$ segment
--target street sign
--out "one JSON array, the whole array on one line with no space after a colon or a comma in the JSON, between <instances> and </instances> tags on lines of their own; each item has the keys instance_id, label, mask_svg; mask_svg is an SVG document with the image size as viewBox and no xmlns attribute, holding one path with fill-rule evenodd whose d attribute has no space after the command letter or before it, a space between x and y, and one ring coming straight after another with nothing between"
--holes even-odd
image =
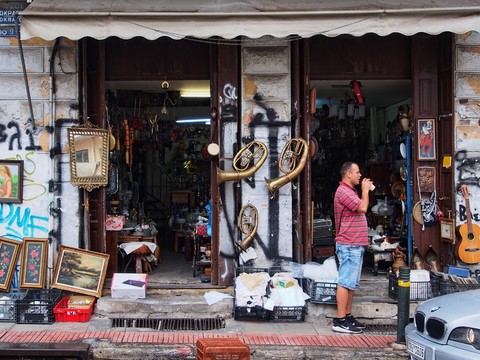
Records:
<instances>
[{"instance_id":1,"label":"street sign","mask_svg":"<svg viewBox=\"0 0 480 360\"><path fill-rule=\"evenodd\" d=\"M6 2L0 1L0 37L17 37L17 32L15 26L15 17L18 12L26 8L28 4L26 0L21 1L8 1ZM19 23L22 21L19 17Z\"/></svg>"}]
</instances>

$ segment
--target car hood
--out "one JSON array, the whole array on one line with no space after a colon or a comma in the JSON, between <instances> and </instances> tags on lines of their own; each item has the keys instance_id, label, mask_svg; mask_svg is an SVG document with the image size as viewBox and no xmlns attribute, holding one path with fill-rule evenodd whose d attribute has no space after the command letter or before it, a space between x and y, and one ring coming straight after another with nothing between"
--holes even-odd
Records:
<instances>
[{"instance_id":1,"label":"car hood","mask_svg":"<svg viewBox=\"0 0 480 360\"><path fill-rule=\"evenodd\" d=\"M450 325L459 324L465 325L467 324L479 326L480 312L480 289L476 290L472 290L454 293L437 297L426 301L417 306L416 311L420 311L424 313L427 318L434 317L442 319Z\"/></svg>"}]
</instances>

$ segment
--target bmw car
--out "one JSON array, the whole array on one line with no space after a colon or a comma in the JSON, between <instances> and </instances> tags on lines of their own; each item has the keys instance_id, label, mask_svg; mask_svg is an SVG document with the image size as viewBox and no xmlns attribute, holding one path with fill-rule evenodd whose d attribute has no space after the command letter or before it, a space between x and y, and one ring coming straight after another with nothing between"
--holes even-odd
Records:
<instances>
[{"instance_id":1,"label":"bmw car","mask_svg":"<svg viewBox=\"0 0 480 360\"><path fill-rule=\"evenodd\" d=\"M406 326L405 331L407 349L410 359L433 360L480 360L480 289L449 294L430 299L418 305L414 314L414 322Z\"/></svg>"}]
</instances>

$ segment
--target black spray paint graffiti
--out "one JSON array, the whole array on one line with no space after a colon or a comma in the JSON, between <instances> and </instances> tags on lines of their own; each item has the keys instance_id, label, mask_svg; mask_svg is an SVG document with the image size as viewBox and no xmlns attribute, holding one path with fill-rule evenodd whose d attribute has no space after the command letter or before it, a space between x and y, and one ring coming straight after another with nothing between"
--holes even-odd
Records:
<instances>
[{"instance_id":1,"label":"black spray paint graffiti","mask_svg":"<svg viewBox=\"0 0 480 360\"><path fill-rule=\"evenodd\" d=\"M236 224L238 214L230 215L228 209L222 208L226 220L231 246L222 248L220 253L223 258L232 260L238 263L240 251L235 242L241 236ZM236 121L237 117L236 113L237 105L236 89L228 83L224 88L225 101L222 101L221 112L221 120ZM272 108L267 107L263 102L263 98L261 94L256 94L254 98L255 102L262 110L255 114L249 126L266 124L273 125L278 118L278 113ZM278 142L278 128L274 128L269 135L269 144L266 144L269 149L269 174L271 178L279 176L278 161L279 154L277 150ZM285 258L279 255L278 241L271 241L267 242L257 233L255 236L255 247L260 247L270 259L278 261L283 260L291 260L291 257ZM270 238L278 238L279 224L279 201L277 196L269 200L269 206L268 229L274 229L276 233ZM233 203L238 205L236 208L240 206L238 203L241 198L241 188L234 185L237 190L233 192L235 197ZM226 203L225 192L225 186L230 186L229 183L224 183L220 189L220 195L222 203ZM255 135L252 127L250 133L242 139L245 142L255 141ZM251 187L255 187L255 180L253 176L252 179L246 179L247 184ZM284 122L278 122L280 126L291 126Z\"/></svg>"},{"instance_id":2,"label":"black spray paint graffiti","mask_svg":"<svg viewBox=\"0 0 480 360\"><path fill-rule=\"evenodd\" d=\"M6 127L4 124L0 124L0 143L8 142L8 148L11 152L13 149L15 141L17 145L17 150L22 150L21 139L22 133L20 130L20 126L15 121L11 120ZM25 132L28 137L29 143L28 147L26 146L25 150L39 150L41 146L35 145L34 136L34 132L28 127ZM15 130L13 131L7 131L7 127L10 130Z\"/></svg>"},{"instance_id":3,"label":"black spray paint graffiti","mask_svg":"<svg viewBox=\"0 0 480 360\"><path fill-rule=\"evenodd\" d=\"M467 209L465 205L460 204L459 207L459 212L458 214L460 223L461 222L465 222L467 219ZM475 213L474 214L473 209L471 209L472 216L472 220L476 222L480 222L480 215L479 213Z\"/></svg>"}]
</instances>

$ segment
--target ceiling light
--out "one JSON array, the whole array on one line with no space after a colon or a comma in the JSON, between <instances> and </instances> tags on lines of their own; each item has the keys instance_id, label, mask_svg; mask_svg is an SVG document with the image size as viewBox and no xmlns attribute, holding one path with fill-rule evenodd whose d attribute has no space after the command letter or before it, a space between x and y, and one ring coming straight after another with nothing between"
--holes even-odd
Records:
<instances>
[{"instance_id":1,"label":"ceiling light","mask_svg":"<svg viewBox=\"0 0 480 360\"><path fill-rule=\"evenodd\" d=\"M181 97L200 98L209 98L210 96L210 92L208 91L204 91L200 90L192 91L187 90L185 91L181 91Z\"/></svg>"},{"instance_id":2,"label":"ceiling light","mask_svg":"<svg viewBox=\"0 0 480 360\"><path fill-rule=\"evenodd\" d=\"M180 119L176 120L176 123L180 124L193 123L205 123L203 124L209 125L210 123L210 118L193 118L191 119Z\"/></svg>"}]
</instances>

